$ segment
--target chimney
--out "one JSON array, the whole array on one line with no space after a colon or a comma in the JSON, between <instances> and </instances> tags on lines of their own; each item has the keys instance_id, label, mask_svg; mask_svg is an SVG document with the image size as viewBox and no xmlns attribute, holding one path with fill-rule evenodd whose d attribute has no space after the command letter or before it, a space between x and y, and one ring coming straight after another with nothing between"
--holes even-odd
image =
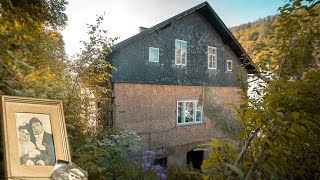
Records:
<instances>
[{"instance_id":1,"label":"chimney","mask_svg":"<svg viewBox=\"0 0 320 180\"><path fill-rule=\"evenodd\" d=\"M138 29L138 33L140 33L147 29L148 29L148 28L140 26Z\"/></svg>"}]
</instances>

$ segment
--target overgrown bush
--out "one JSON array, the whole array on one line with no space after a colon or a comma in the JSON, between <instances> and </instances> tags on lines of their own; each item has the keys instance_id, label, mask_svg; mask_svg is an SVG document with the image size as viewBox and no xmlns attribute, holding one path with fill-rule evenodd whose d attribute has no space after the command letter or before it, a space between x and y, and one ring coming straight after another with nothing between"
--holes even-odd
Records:
<instances>
[{"instance_id":1,"label":"overgrown bush","mask_svg":"<svg viewBox=\"0 0 320 180\"><path fill-rule=\"evenodd\" d=\"M198 170L191 167L192 166L184 167L179 166L176 164L170 164L166 170L167 180L199 180L203 179L203 174Z\"/></svg>"},{"instance_id":2,"label":"overgrown bush","mask_svg":"<svg viewBox=\"0 0 320 180\"><path fill-rule=\"evenodd\" d=\"M154 155L154 151L147 151L144 153L136 147L140 144L141 138L133 131L127 131L121 132L113 131L112 134L106 136L101 138L91 138L87 137L86 142L83 146L76 149L73 156L75 163L80 165L81 167L89 172L90 179L157 179L158 175L162 169L152 164L153 162L152 155Z\"/></svg>"}]
</instances>

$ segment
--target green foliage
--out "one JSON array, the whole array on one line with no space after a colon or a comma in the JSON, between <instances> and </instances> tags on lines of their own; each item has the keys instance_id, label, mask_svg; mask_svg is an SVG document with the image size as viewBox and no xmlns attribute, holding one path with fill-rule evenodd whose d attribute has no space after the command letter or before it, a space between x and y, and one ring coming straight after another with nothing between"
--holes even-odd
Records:
<instances>
[{"instance_id":1,"label":"green foliage","mask_svg":"<svg viewBox=\"0 0 320 180\"><path fill-rule=\"evenodd\" d=\"M261 46L262 46L269 42L267 38L268 38L268 36L274 32L273 22L277 19L277 16L268 16L268 17L260 19L256 21L251 23L243 24L242 25L230 28L231 31L235 37L240 43L248 53L255 63L259 60L259 58L255 56L262 51L260 51Z\"/></svg>"},{"instance_id":2,"label":"green foliage","mask_svg":"<svg viewBox=\"0 0 320 180\"><path fill-rule=\"evenodd\" d=\"M287 10L283 10L288 16L290 11L292 19L289 21L282 21L285 14L266 17L267 18L260 19L254 22L230 28L233 34L244 48L248 52L255 63L259 63L262 67L263 61L270 60L270 52L279 50L273 46L279 44L280 44L291 38L287 37L287 39L280 39L274 38L275 34L274 35L275 30L277 33L282 32L287 32L287 30L283 24L284 22L288 25L295 25L300 24L294 20L300 18L304 18L301 22L312 23L313 28L320 25L315 24L320 21L320 19L318 15L319 13L320 4L314 3L310 12L309 16L303 16L302 14L305 10L294 11L299 3L296 3L296 5L286 7ZM300 33L305 33L311 36L317 37L317 31L310 29L302 29L298 27L297 29L293 28L291 33L296 33L292 31L295 31L300 29ZM313 56L314 57L320 58L319 48L314 44L310 46L317 48ZM302 24L301 25L305 27L309 27ZM302 8L307 7L305 4ZM310 22L308 18L312 19ZM283 28L281 30L277 28ZM266 68L265 66L262 68ZM306 3L306 1L303 2Z\"/></svg>"},{"instance_id":3,"label":"green foliage","mask_svg":"<svg viewBox=\"0 0 320 180\"><path fill-rule=\"evenodd\" d=\"M213 139L211 139L211 140L207 145L211 146L208 148L209 154L210 159L206 160L204 160L202 164L201 169L202 170L204 175L204 179L227 179L228 177L232 177L243 176L242 172L238 167L231 165L236 157L236 153L235 148L233 145L226 142L221 142L217 140Z\"/></svg>"},{"instance_id":4,"label":"green foliage","mask_svg":"<svg viewBox=\"0 0 320 180\"><path fill-rule=\"evenodd\" d=\"M240 127L239 123L236 121L231 111L232 110L225 107L227 105L223 104L224 105L220 104L214 103L214 101L206 101L205 103L205 107L206 107L204 111L205 111L206 116L210 118L213 123L226 134L230 136L232 138L236 138L237 135L239 131Z\"/></svg>"},{"instance_id":5,"label":"green foliage","mask_svg":"<svg viewBox=\"0 0 320 180\"><path fill-rule=\"evenodd\" d=\"M76 55L74 59L70 62L68 71L73 75L71 85L68 91L67 99L65 103L66 114L70 116L70 122L75 122L69 124L75 124L77 121L85 124L89 122L88 120L91 115L97 113L98 125L106 125L107 119L107 113L109 110L111 103L110 98L110 79L111 75L110 72L113 67L110 63L105 60L106 55L111 52L111 48L114 42L117 38L108 38L107 31L100 28L101 24L103 21L103 15L99 15L96 20L96 24L92 25L88 25L88 29L89 41L82 41L83 47L80 53ZM90 111L93 107L97 108L95 112ZM93 129L92 133L96 133L95 129ZM85 130L89 133L89 129ZM95 103L90 105L93 101Z\"/></svg>"},{"instance_id":6,"label":"green foliage","mask_svg":"<svg viewBox=\"0 0 320 180\"><path fill-rule=\"evenodd\" d=\"M241 124L242 130L239 135L242 141L240 149L224 143L213 141L211 147L221 146L223 150L218 152L214 150L210 153L210 160L204 162L202 168L208 179L259 179L318 179L320 174L320 131L320 111L320 96L319 91L320 87L319 48L320 27L319 22L320 16L319 5L313 1L289 0L285 6L279 9L280 13L273 22L273 33L268 36L267 42L262 45L258 56L261 73L257 75L264 79L264 83L259 84L256 90L261 96L260 101L246 96L246 87L243 93L243 105L239 108L237 118Z\"/></svg>"},{"instance_id":7,"label":"green foliage","mask_svg":"<svg viewBox=\"0 0 320 180\"><path fill-rule=\"evenodd\" d=\"M1 7L0 7L3 13L2 15L6 16L8 14L6 13L12 14L16 17L28 19L27 18L33 19L31 20L44 23L48 26L55 28L59 28L59 27L63 28L66 24L67 19L67 15L63 12L66 10L67 1L63 0L48 0L44 1L40 0L35 0L31 1L25 0L2 0L1 3Z\"/></svg>"},{"instance_id":8,"label":"green foliage","mask_svg":"<svg viewBox=\"0 0 320 180\"><path fill-rule=\"evenodd\" d=\"M0 94L39 97L47 97L54 98L61 97L64 83L64 70L66 65L64 61L65 59L64 44L60 32L54 29L61 28L66 24L67 17L64 13L66 2L62 0L56 1L32 1L32 2L21 0L16 1L6 0L0 2L0 37L2 40L0 43ZM51 14L54 10L55 14Z\"/></svg>"},{"instance_id":9,"label":"green foliage","mask_svg":"<svg viewBox=\"0 0 320 180\"><path fill-rule=\"evenodd\" d=\"M129 131L119 132L112 130L107 134L103 137L87 137L85 143L74 151L73 157L76 163L84 169L89 172L89 177L93 179L147 179L157 179L157 170L150 168L145 168L143 162L139 160L144 158L143 157L140 149L137 148L141 140L141 138L133 131ZM148 162L149 165L154 162Z\"/></svg>"},{"instance_id":10,"label":"green foliage","mask_svg":"<svg viewBox=\"0 0 320 180\"><path fill-rule=\"evenodd\" d=\"M203 174L198 170L194 169L191 167L181 167L175 164L170 164L166 171L167 175L167 180L198 180L203 179Z\"/></svg>"},{"instance_id":11,"label":"green foliage","mask_svg":"<svg viewBox=\"0 0 320 180\"><path fill-rule=\"evenodd\" d=\"M74 154L74 158L76 161L76 163L89 172L90 178L95 179L153 179L157 177L156 172L149 170L144 172L141 164L137 166L134 162L132 158L134 151L134 146L138 145L141 139L135 132L126 131L121 133L112 132L112 135L109 135L103 138L86 138L86 143L79 148L75 150Z\"/></svg>"}]
</instances>

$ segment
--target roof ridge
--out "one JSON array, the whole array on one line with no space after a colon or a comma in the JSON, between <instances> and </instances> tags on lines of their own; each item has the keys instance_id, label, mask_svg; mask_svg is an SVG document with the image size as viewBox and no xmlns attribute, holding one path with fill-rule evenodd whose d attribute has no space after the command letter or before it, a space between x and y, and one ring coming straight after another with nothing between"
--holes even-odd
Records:
<instances>
[{"instance_id":1,"label":"roof ridge","mask_svg":"<svg viewBox=\"0 0 320 180\"><path fill-rule=\"evenodd\" d=\"M164 26L171 22L172 22L176 19L178 19L197 10L206 6L210 6L208 2L206 1L204 1L204 2L197 5L184 11L180 13L153 26L144 30L145 31L136 34L114 45L114 50L122 47L125 46L130 43L131 40L152 32L158 29L159 29Z\"/></svg>"},{"instance_id":2,"label":"roof ridge","mask_svg":"<svg viewBox=\"0 0 320 180\"><path fill-rule=\"evenodd\" d=\"M228 28L207 1L203 1L205 2L199 4L180 13L151 27L145 30L118 43L113 46L113 52L128 45L133 42L133 40L140 38L157 30L162 28L178 19L179 19L187 15L196 11L206 18L206 19L218 33L224 42L226 44L232 49L242 62L248 71L252 71L252 73L259 73L257 66L255 65L250 57Z\"/></svg>"}]
</instances>

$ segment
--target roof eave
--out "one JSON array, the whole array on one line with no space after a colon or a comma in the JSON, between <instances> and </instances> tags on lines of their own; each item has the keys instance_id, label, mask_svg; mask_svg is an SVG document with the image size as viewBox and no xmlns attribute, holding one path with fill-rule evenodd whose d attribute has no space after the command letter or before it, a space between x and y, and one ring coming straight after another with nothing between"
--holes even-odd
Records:
<instances>
[{"instance_id":1,"label":"roof eave","mask_svg":"<svg viewBox=\"0 0 320 180\"><path fill-rule=\"evenodd\" d=\"M249 55L247 53L237 40L230 31L220 18L209 4L207 6L203 7L203 9L198 12L207 18L207 19L213 26L217 31L222 38L225 43L230 46L230 47L236 54L242 62L249 74L255 74L259 72L258 68L256 66L253 62ZM206 13L213 15L214 19L218 22L220 26L214 26L213 23L214 25L213 19L210 18L206 16ZM222 30L223 32L220 31Z\"/></svg>"},{"instance_id":2,"label":"roof eave","mask_svg":"<svg viewBox=\"0 0 320 180\"><path fill-rule=\"evenodd\" d=\"M164 27L170 23L187 15L196 11L203 15L209 21L219 34L222 38L222 39L235 53L239 58L249 74L255 74L259 72L258 68L257 68L250 57L226 26L220 18L209 4L208 2L204 2L187 10L154 26L150 28L118 43L113 47L113 51L116 51L131 43L136 39L137 39ZM217 22L218 24L218 26L214 26ZM216 23L215 20L217 21Z\"/></svg>"}]
</instances>

